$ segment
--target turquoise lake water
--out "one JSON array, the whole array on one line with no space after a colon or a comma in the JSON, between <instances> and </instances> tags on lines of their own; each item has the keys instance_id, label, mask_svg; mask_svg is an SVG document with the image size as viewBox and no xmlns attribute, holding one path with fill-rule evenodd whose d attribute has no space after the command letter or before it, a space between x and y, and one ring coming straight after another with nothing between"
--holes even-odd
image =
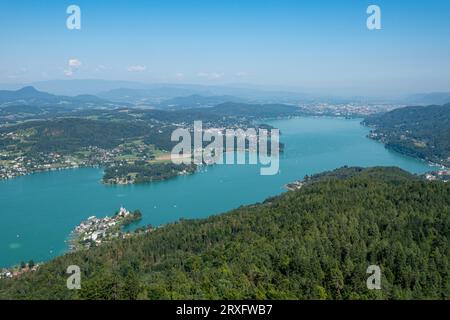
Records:
<instances>
[{"instance_id":1,"label":"turquoise lake water","mask_svg":"<svg viewBox=\"0 0 450 320\"><path fill-rule=\"evenodd\" d=\"M183 218L200 218L219 213L244 205L262 201L268 197L285 192L284 184L311 174L344 166L397 166L415 173L421 173L431 169L426 163L386 150L383 145L367 138L368 129L360 125L360 120L355 119L323 118L300 118L296 119L273 121L269 123L282 131L281 141L285 144L285 150L280 159L280 174L273 176L261 176L259 165L219 165L209 168L204 172L152 184L133 186L106 186L101 184L102 170L94 168L75 169L41 173L0 182L0 267L17 264L22 260L45 261L63 253L67 250L66 240L71 230L83 220L92 215L100 217L111 215L122 205L130 210L139 209L144 213L141 225L151 224L155 226Z\"/></svg>"}]
</instances>

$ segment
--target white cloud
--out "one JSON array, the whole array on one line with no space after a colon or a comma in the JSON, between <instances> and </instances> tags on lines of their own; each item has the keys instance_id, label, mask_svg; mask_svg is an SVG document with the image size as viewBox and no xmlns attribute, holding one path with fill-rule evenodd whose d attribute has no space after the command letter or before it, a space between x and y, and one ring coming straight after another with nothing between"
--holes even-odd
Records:
<instances>
[{"instance_id":1,"label":"white cloud","mask_svg":"<svg viewBox=\"0 0 450 320\"><path fill-rule=\"evenodd\" d=\"M81 67L82 64L80 60L76 59L69 59L69 63L68 61L69 66L73 68L77 68Z\"/></svg>"},{"instance_id":2,"label":"white cloud","mask_svg":"<svg viewBox=\"0 0 450 320\"><path fill-rule=\"evenodd\" d=\"M142 72L146 71L147 67L142 65L132 65L127 68L127 71L132 72Z\"/></svg>"},{"instance_id":3,"label":"white cloud","mask_svg":"<svg viewBox=\"0 0 450 320\"><path fill-rule=\"evenodd\" d=\"M69 77L74 75L75 72L82 66L82 62L80 60L76 59L69 59L68 62L68 68L64 70L64 74Z\"/></svg>"},{"instance_id":4,"label":"white cloud","mask_svg":"<svg viewBox=\"0 0 450 320\"><path fill-rule=\"evenodd\" d=\"M184 78L184 73L179 72L175 74L176 79L178 79L179 80Z\"/></svg>"}]
</instances>

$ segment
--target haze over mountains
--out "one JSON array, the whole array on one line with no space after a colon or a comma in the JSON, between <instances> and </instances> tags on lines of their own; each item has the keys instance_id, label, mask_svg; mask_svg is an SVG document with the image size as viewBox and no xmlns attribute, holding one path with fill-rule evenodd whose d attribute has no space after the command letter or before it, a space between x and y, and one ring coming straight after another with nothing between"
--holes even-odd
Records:
<instances>
[{"instance_id":1,"label":"haze over mountains","mask_svg":"<svg viewBox=\"0 0 450 320\"><path fill-rule=\"evenodd\" d=\"M219 126L232 119L236 122L266 118L287 117L301 114L305 111L295 105L291 105L279 103L249 103L242 99L231 96L207 96L193 95L185 97L179 97L159 102L137 103L114 102L91 95L80 95L72 97L55 95L37 90L33 87L25 87L16 91L10 91L6 90L0 91L0 124L12 124L32 120L46 120L55 117L85 117L99 119L127 119L131 121L144 118L162 122L178 123L185 122L191 123L200 119L207 122L212 122Z\"/></svg>"},{"instance_id":2,"label":"haze over mountains","mask_svg":"<svg viewBox=\"0 0 450 320\"><path fill-rule=\"evenodd\" d=\"M231 84L226 86L214 85L181 84L167 83L154 83L150 84L146 83L129 81L101 80L86 79L84 80L54 80L29 83L15 84L4 84L0 85L1 88L11 90L17 90L25 86L32 86L41 91L49 92L53 94L60 95L74 96L84 94L91 94L110 100L131 102L146 99L150 101L160 101L173 98L192 95L213 96L228 95L253 100L278 100L282 102L287 99L291 99L308 101L313 97L301 92L294 92L289 90L275 89L244 84Z\"/></svg>"},{"instance_id":3,"label":"haze over mountains","mask_svg":"<svg viewBox=\"0 0 450 320\"><path fill-rule=\"evenodd\" d=\"M33 86L27 86L15 91L3 90L0 91L0 105L26 105L44 107L57 106L61 106L61 109L88 108L91 107L99 108L106 107L112 108L118 106L118 104L98 97L97 96L84 94L75 96L60 96L36 90Z\"/></svg>"},{"instance_id":4,"label":"haze over mountains","mask_svg":"<svg viewBox=\"0 0 450 320\"><path fill-rule=\"evenodd\" d=\"M11 90L18 90L24 87L32 86L37 90L50 93L59 96L72 97L88 95L84 100L91 100L89 95L94 95L99 98L118 103L129 103L146 106L153 106L160 103L162 109L170 106L177 108L182 105L189 107L200 107L227 102L285 103L315 103L319 102L338 103L358 102L363 103L397 103L407 105L429 105L434 104L441 105L450 102L450 92L439 92L417 93L405 96L406 95L379 97L355 96L340 96L324 93L308 93L301 89L291 88L259 86L247 84L213 85L207 85L172 83L147 83L132 81L123 81L88 79L78 80L53 80L19 84L1 84L0 89Z\"/></svg>"},{"instance_id":5,"label":"haze over mountains","mask_svg":"<svg viewBox=\"0 0 450 320\"><path fill-rule=\"evenodd\" d=\"M248 102L248 100L243 99L229 95L215 96L205 96L199 95L179 96L166 100L161 97L159 102L155 95L153 99L147 97L152 95L145 95L151 90L116 89L106 92L100 97L93 95L87 94L72 96L66 96L56 95L41 91L31 86L27 86L17 90L0 90L0 108L22 106L48 108L69 110L74 109L99 108L112 108L138 106L146 106L150 108L169 109L184 109L214 107L221 104L232 102L241 103ZM32 110L28 107L27 110Z\"/></svg>"},{"instance_id":6,"label":"haze over mountains","mask_svg":"<svg viewBox=\"0 0 450 320\"><path fill-rule=\"evenodd\" d=\"M289 104L306 106L319 103L340 104L357 103L363 105L392 104L396 107L416 105L414 106L443 105L450 102L450 92L421 93L395 99L388 99L364 97L350 97L316 96L299 92L267 90L267 88L247 85L213 86L185 84L149 84L127 81L91 80L55 80L35 83L31 86L20 87L15 90L0 90L0 107L8 106L13 108L7 112L13 113L17 106L26 107L29 112L31 107L50 108L54 111L59 110L72 110L92 108L100 109L104 108L133 107L170 110L200 108L211 107L230 102L254 104ZM16 86L10 85L1 87L13 88ZM55 109L54 110L55 105L62 108ZM4 108L1 113L6 113Z\"/></svg>"}]
</instances>

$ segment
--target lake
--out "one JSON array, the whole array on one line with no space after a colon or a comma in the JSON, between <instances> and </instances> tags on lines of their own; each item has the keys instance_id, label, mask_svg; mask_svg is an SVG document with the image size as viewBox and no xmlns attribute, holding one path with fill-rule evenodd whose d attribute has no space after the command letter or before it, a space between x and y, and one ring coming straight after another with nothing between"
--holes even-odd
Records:
<instances>
[{"instance_id":1,"label":"lake","mask_svg":"<svg viewBox=\"0 0 450 320\"><path fill-rule=\"evenodd\" d=\"M281 141L286 145L280 160L280 174L272 176L261 176L259 165L217 165L190 176L183 176L167 181L144 185L114 186L101 185L102 170L95 168L74 169L41 173L0 182L0 267L10 266L31 259L37 262L45 261L64 253L67 249L66 239L73 228L86 218L93 215L100 217L111 215L122 205L130 210L139 209L144 213L141 225L151 224L155 226L185 218L201 218L220 213L244 205L262 201L268 197L280 194L285 191L284 184L311 174L344 166L397 166L414 173L422 173L431 169L427 163L407 157L385 149L383 145L366 137L369 129L359 124L361 120L320 117L308 117L295 119L271 121L270 124L282 131Z\"/></svg>"}]
</instances>

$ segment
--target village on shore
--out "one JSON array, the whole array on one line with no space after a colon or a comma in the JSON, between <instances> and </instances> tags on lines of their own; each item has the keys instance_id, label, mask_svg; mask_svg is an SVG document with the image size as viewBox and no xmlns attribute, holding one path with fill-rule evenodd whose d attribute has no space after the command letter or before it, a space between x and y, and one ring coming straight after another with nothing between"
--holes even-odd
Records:
<instances>
[{"instance_id":1,"label":"village on shore","mask_svg":"<svg viewBox=\"0 0 450 320\"><path fill-rule=\"evenodd\" d=\"M0 150L0 180L6 180L35 173L68 169L73 169L87 167L101 167L120 166L128 164L127 157L131 157L128 153L132 154L132 159L136 161L149 161L155 159L153 147L147 145L139 140L129 143L125 143L109 150L95 146L90 146L83 148L77 152L67 154L55 152L41 152L29 153L25 151L18 152L16 151ZM15 140L19 139L13 132L6 134L0 134L0 138L7 138Z\"/></svg>"},{"instance_id":2,"label":"village on shore","mask_svg":"<svg viewBox=\"0 0 450 320\"><path fill-rule=\"evenodd\" d=\"M450 169L443 169L441 170L440 170L429 172L425 174L425 179L427 179L429 181L441 181L446 182L450 181Z\"/></svg>"},{"instance_id":3,"label":"village on shore","mask_svg":"<svg viewBox=\"0 0 450 320\"><path fill-rule=\"evenodd\" d=\"M142 216L141 212L137 210L130 212L122 206L113 216L109 217L99 218L92 216L75 227L70 236L68 241L69 245L69 252L89 249L115 239L120 239L127 238L149 232L153 230L153 226L147 226L138 228L131 233L123 231L123 228L133 223L141 220ZM37 271L43 263L35 263L32 259L27 263L22 261L19 265L8 268L0 268L0 279L8 279L17 278L27 273Z\"/></svg>"},{"instance_id":4,"label":"village on shore","mask_svg":"<svg viewBox=\"0 0 450 320\"><path fill-rule=\"evenodd\" d=\"M16 278L21 276L26 273L33 272L37 271L39 268L41 264L36 263L32 260L31 260L27 263L23 262L23 261L17 266L15 266L11 268L4 268L0 269L0 279Z\"/></svg>"},{"instance_id":5,"label":"village on shore","mask_svg":"<svg viewBox=\"0 0 450 320\"><path fill-rule=\"evenodd\" d=\"M131 234L123 231L123 227L127 226L134 222L138 222L142 217L141 211L137 210L131 212L122 207L111 217L107 216L103 218L98 218L95 216L91 216L86 220L81 222L71 233L69 240L69 251L77 251L83 249L87 249L118 238L125 238L131 236ZM146 232L152 229L149 225L147 228L138 228L135 233Z\"/></svg>"}]
</instances>

